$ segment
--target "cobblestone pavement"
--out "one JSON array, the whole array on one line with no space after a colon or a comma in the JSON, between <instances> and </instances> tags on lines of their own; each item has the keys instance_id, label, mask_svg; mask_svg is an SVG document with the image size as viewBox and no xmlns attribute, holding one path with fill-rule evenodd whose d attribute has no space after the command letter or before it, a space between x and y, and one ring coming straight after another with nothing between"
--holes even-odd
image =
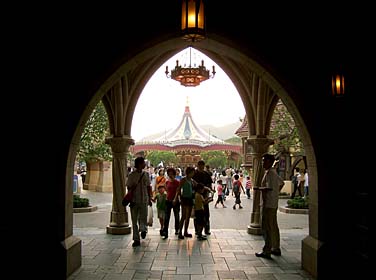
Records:
<instances>
[{"instance_id":1,"label":"cobblestone pavement","mask_svg":"<svg viewBox=\"0 0 376 280\"><path fill-rule=\"evenodd\" d=\"M273 256L273 260L269 260L255 257L255 253L261 249L264 243L262 236L247 234L247 226L250 222L250 214L252 207L252 200L242 196L243 209L232 210L234 200L231 196L226 199L225 204L228 208L214 208L214 203L210 204L212 233L206 241L198 241L193 233L193 238L178 239L176 235L170 235L169 239L163 240L159 234L159 222L157 221L155 207L154 224L150 227L146 238L141 241L141 247L132 248L132 234L126 235L114 235L106 234L106 227L109 223L112 203L112 193L96 193L83 190L81 197L88 197L92 205L98 206L98 210L90 213L74 213L74 235L82 239L82 266L67 279L72 280L95 279L177 279L182 280L215 279L313 279L301 267L301 240L308 235L308 215L298 214L289 214L278 212L278 219L281 235L281 244L282 256ZM280 199L280 205L286 205L286 199ZM189 229L194 233L192 220Z\"/></svg>"}]
</instances>

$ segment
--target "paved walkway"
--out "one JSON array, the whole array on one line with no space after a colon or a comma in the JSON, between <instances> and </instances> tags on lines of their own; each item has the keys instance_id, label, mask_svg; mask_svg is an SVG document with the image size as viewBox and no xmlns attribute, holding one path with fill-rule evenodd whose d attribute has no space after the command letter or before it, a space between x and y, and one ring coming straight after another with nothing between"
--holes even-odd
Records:
<instances>
[{"instance_id":1,"label":"paved walkway","mask_svg":"<svg viewBox=\"0 0 376 280\"><path fill-rule=\"evenodd\" d=\"M155 213L153 227L149 227L149 231L145 239L141 241L141 247L132 248L132 234L126 235L114 235L106 234L106 227L109 222L112 202L112 194L83 191L80 197L88 197L92 205L98 206L98 210L90 213L74 213L74 234L82 240L82 266L68 280L99 279L107 280L114 279L176 279L181 280L216 279L312 279L308 273L301 269L301 240L308 235L308 215L278 213L278 219L280 228L282 256L273 256L273 261L255 257L254 253L260 250L264 243L262 236L247 234L247 226L250 220L250 212L252 208L252 200L242 196L243 209L232 210L233 198L229 196L225 203L228 208L214 208L214 203L210 203L211 211L211 234L206 241L198 241L193 234L193 238L187 238L180 240L174 235L170 235L170 239L164 240L159 236L159 224ZM286 205L286 199L280 199L280 205ZM189 232L194 233L192 219Z\"/></svg>"}]
</instances>

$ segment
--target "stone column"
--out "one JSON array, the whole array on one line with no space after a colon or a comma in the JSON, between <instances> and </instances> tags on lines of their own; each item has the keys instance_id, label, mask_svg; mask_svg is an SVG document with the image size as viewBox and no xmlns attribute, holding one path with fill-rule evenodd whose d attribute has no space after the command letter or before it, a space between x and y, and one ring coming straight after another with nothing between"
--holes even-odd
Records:
<instances>
[{"instance_id":1,"label":"stone column","mask_svg":"<svg viewBox=\"0 0 376 280\"><path fill-rule=\"evenodd\" d=\"M268 148L274 141L264 136L255 136L247 139L248 144L251 146L251 150L253 171L253 187L260 187L262 179L264 172L262 165L262 155L268 151ZM257 190L253 190L253 205L251 215L251 220L247 230L248 233L251 234L262 235L261 224L260 205L261 191Z\"/></svg>"},{"instance_id":2,"label":"stone column","mask_svg":"<svg viewBox=\"0 0 376 280\"><path fill-rule=\"evenodd\" d=\"M249 175L251 178L253 177L252 172L252 160L251 147L249 146L246 138L242 138L243 142L244 150L243 148L244 165L243 163L244 168L248 171Z\"/></svg>"},{"instance_id":3,"label":"stone column","mask_svg":"<svg viewBox=\"0 0 376 280\"><path fill-rule=\"evenodd\" d=\"M120 137L113 137L106 139L106 143L108 143L111 147L113 156L112 165L113 194L112 210L111 212L110 223L107 227L107 233L112 234L127 234L131 233L131 228L128 222L128 213L126 209L122 204L122 199L125 194L125 189L127 177L127 153L130 145L134 145L134 140L127 136L122 136Z\"/></svg>"}]
</instances>

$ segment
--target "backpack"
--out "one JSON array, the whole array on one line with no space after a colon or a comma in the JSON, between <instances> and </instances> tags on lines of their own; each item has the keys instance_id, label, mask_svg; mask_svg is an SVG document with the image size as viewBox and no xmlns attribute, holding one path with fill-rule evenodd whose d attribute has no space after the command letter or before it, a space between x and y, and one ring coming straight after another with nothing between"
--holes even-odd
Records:
<instances>
[{"instance_id":1,"label":"backpack","mask_svg":"<svg viewBox=\"0 0 376 280\"><path fill-rule=\"evenodd\" d=\"M235 193L239 193L240 192L239 181L235 181L233 187L233 192Z\"/></svg>"}]
</instances>

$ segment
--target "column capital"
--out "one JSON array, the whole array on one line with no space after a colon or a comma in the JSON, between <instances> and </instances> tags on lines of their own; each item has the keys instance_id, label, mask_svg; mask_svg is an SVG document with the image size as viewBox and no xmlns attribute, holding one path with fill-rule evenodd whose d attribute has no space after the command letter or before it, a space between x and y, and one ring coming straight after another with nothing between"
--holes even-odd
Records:
<instances>
[{"instance_id":1,"label":"column capital","mask_svg":"<svg viewBox=\"0 0 376 280\"><path fill-rule=\"evenodd\" d=\"M253 155L258 154L262 154L269 149L267 148L274 143L274 140L269 138L265 136L261 136L257 135L258 136L252 136L247 139L247 143L252 147L251 152L250 154Z\"/></svg>"},{"instance_id":2,"label":"column capital","mask_svg":"<svg viewBox=\"0 0 376 280\"><path fill-rule=\"evenodd\" d=\"M127 153L130 146L135 144L135 140L130 137L126 135L122 135L124 136L113 136L106 138L106 143L110 145L112 150L114 154L117 153Z\"/></svg>"}]
</instances>

